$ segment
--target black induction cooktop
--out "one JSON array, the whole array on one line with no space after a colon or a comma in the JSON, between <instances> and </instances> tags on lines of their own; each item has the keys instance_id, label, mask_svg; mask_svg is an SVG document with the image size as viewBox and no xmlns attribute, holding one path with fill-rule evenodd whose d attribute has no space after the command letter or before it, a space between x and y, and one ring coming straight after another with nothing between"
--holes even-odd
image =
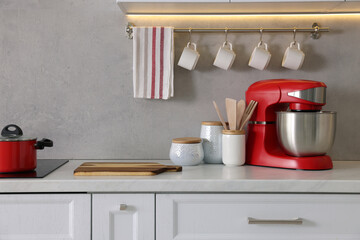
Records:
<instances>
[{"instance_id":1,"label":"black induction cooktop","mask_svg":"<svg viewBox=\"0 0 360 240\"><path fill-rule=\"evenodd\" d=\"M46 176L69 161L70 160L66 160L60 159L62 160L56 159L38 159L37 162L37 166L35 170L26 172L8 173L0 173L0 178L42 178Z\"/></svg>"}]
</instances>

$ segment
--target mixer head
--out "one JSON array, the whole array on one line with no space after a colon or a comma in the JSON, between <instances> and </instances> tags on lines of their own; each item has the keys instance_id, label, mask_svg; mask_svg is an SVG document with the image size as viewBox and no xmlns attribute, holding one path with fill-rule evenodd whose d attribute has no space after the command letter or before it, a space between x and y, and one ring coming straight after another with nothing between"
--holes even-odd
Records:
<instances>
[{"instance_id":1,"label":"mixer head","mask_svg":"<svg viewBox=\"0 0 360 240\"><path fill-rule=\"evenodd\" d=\"M322 106L326 104L326 87L317 87L313 88L308 89L291 92L290 91L287 95L295 98L307 101L312 103L312 104L303 103L299 103L293 102L289 104L289 109L292 111L320 111ZM320 104L322 105L314 105L313 103Z\"/></svg>"},{"instance_id":2,"label":"mixer head","mask_svg":"<svg viewBox=\"0 0 360 240\"><path fill-rule=\"evenodd\" d=\"M262 121L270 122L276 120L275 112L280 111L284 111L288 109L292 111L320 111L326 103L326 86L323 82L308 80L282 79L274 79L268 80L259 81L251 85L246 92L246 99L248 103L251 99L259 103L256 111L250 121L264 122Z\"/></svg>"}]
</instances>

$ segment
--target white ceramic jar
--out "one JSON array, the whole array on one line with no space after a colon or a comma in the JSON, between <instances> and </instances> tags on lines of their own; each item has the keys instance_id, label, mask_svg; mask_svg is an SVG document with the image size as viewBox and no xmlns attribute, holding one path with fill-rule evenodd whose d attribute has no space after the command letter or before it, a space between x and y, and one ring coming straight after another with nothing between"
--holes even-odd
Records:
<instances>
[{"instance_id":1,"label":"white ceramic jar","mask_svg":"<svg viewBox=\"0 0 360 240\"><path fill-rule=\"evenodd\" d=\"M212 121L203 121L201 127L201 131L200 136L202 139L203 148L204 152L204 162L207 163L218 164L222 163L222 130L224 129L221 123L222 122Z\"/></svg>"},{"instance_id":2,"label":"white ceramic jar","mask_svg":"<svg viewBox=\"0 0 360 240\"><path fill-rule=\"evenodd\" d=\"M175 164L177 165L186 166L191 166L200 164L203 161L204 155L203 147L201 138L185 137L187 138L176 138L172 140L172 143L169 156L171 161Z\"/></svg>"},{"instance_id":3,"label":"white ceramic jar","mask_svg":"<svg viewBox=\"0 0 360 240\"><path fill-rule=\"evenodd\" d=\"M223 130L222 133L222 160L225 165L230 166L240 166L245 164L245 141L246 143L245 131L235 130Z\"/></svg>"}]
</instances>

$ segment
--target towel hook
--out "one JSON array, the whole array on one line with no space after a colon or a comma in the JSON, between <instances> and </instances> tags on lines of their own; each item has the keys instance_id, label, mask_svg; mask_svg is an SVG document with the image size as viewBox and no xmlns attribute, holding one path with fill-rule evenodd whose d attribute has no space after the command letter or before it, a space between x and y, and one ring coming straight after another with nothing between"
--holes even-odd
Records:
<instances>
[{"instance_id":1,"label":"towel hook","mask_svg":"<svg viewBox=\"0 0 360 240\"><path fill-rule=\"evenodd\" d=\"M296 32L297 30L295 26L294 28L293 32L294 30L293 38L293 42L296 43Z\"/></svg>"},{"instance_id":2,"label":"towel hook","mask_svg":"<svg viewBox=\"0 0 360 240\"><path fill-rule=\"evenodd\" d=\"M133 39L133 27L135 26L134 24L129 22L125 28L125 32L126 32L128 40L129 39Z\"/></svg>"}]
</instances>

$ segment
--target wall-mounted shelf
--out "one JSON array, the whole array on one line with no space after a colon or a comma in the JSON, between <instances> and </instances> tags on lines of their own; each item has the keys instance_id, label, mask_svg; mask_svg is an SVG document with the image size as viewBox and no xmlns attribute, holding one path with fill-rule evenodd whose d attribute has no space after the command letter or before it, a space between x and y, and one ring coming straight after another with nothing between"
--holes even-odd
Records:
<instances>
[{"instance_id":1,"label":"wall-mounted shelf","mask_svg":"<svg viewBox=\"0 0 360 240\"><path fill-rule=\"evenodd\" d=\"M125 14L207 14L274 14L297 13L318 13L322 14L335 13L349 13L360 12L360 1L316 0L318 1L306 0L299 1L287 0L286 1L280 0L197 0L193 1L181 0L161 0L157 1L135 0L117 0L117 3Z\"/></svg>"}]
</instances>

